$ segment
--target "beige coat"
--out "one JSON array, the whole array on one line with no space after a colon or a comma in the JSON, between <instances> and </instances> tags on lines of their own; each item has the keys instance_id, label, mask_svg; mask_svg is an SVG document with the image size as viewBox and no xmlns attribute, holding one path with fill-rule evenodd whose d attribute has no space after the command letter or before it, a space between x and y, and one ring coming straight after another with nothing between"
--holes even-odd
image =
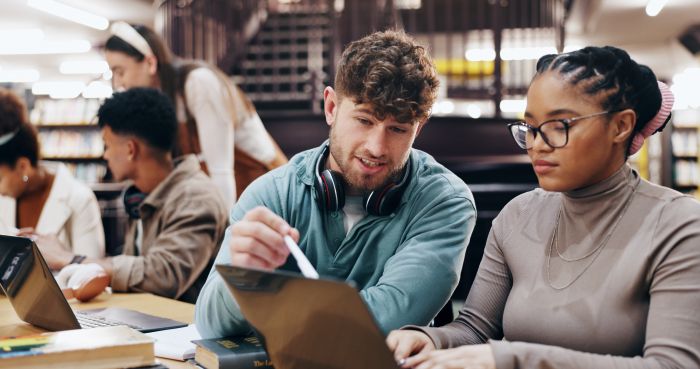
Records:
<instances>
[{"instance_id":1,"label":"beige coat","mask_svg":"<svg viewBox=\"0 0 700 369\"><path fill-rule=\"evenodd\" d=\"M41 212L35 231L40 234L56 234L57 238L66 249L74 253L94 258L103 257L105 253L105 239L100 210L97 200L92 190L80 181L76 180L65 166L59 163L40 163L56 176L48 197ZM11 228L16 228L16 202L14 198L0 196L0 233L12 234Z\"/></svg>"},{"instance_id":2,"label":"beige coat","mask_svg":"<svg viewBox=\"0 0 700 369\"><path fill-rule=\"evenodd\" d=\"M130 219L122 255L112 257L113 271L112 288L117 291L148 292L171 298L175 298L190 302L194 302L205 280L213 259L223 238L227 222L227 207L210 179L201 170L197 158L193 155L188 155L178 162L173 172L146 197L140 207L142 228L141 247L137 249L135 242L139 220Z\"/></svg>"}]
</instances>

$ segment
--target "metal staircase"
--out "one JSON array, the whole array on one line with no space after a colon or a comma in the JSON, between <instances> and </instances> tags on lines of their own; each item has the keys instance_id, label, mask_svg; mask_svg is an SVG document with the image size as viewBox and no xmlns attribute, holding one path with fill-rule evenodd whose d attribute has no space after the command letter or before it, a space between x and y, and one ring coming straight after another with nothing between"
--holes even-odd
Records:
<instances>
[{"instance_id":1,"label":"metal staircase","mask_svg":"<svg viewBox=\"0 0 700 369\"><path fill-rule=\"evenodd\" d=\"M333 12L323 6L314 7L306 6L297 8L289 7L284 11L270 12L267 19L262 25L256 36L248 43L246 53L231 71L234 79L254 102L258 110L297 110L319 112L324 86L331 83L333 56Z\"/></svg>"}]
</instances>

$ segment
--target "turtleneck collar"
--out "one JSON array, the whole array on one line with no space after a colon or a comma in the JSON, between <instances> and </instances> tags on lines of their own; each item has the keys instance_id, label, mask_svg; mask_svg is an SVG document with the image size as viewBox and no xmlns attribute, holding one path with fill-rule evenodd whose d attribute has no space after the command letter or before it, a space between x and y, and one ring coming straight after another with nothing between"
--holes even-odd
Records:
<instances>
[{"instance_id":1,"label":"turtleneck collar","mask_svg":"<svg viewBox=\"0 0 700 369\"><path fill-rule=\"evenodd\" d=\"M626 204L634 199L631 197L640 181L639 175L628 165L624 164L610 177L600 182L587 187L562 193L561 200L560 219L556 222L554 231L558 232L556 249L570 257L584 255L607 243L607 239L610 234L614 230L627 209Z\"/></svg>"},{"instance_id":2,"label":"turtleneck collar","mask_svg":"<svg viewBox=\"0 0 700 369\"><path fill-rule=\"evenodd\" d=\"M563 192L564 196L571 201L576 201L580 199L584 199L588 201L592 198L596 198L600 196L604 196L617 192L621 190L624 191L624 187L628 187L628 191L631 191L639 182L639 176L628 164L623 164L613 175L599 182L592 185L574 190Z\"/></svg>"},{"instance_id":3,"label":"turtleneck collar","mask_svg":"<svg viewBox=\"0 0 700 369\"><path fill-rule=\"evenodd\" d=\"M624 164L611 176L595 184L582 188L562 193L562 206L565 214L572 216L583 216L588 219L596 219L607 218L621 208L625 202L629 201L631 193L636 187L640 180L639 175L629 165Z\"/></svg>"}]
</instances>

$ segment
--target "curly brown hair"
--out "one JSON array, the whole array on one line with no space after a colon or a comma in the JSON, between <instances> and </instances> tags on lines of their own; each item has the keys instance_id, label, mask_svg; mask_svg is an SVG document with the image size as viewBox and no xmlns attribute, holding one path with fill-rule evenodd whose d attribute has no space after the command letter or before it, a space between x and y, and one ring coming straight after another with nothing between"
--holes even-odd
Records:
<instances>
[{"instance_id":1,"label":"curly brown hair","mask_svg":"<svg viewBox=\"0 0 700 369\"><path fill-rule=\"evenodd\" d=\"M25 105L19 97L11 91L0 87L0 135L15 131L24 123L28 123L27 110Z\"/></svg>"},{"instance_id":2,"label":"curly brown hair","mask_svg":"<svg viewBox=\"0 0 700 369\"><path fill-rule=\"evenodd\" d=\"M0 135L10 134L14 133L13 137L7 142L0 146L0 165L7 165L11 167L15 166L16 162L20 157L24 157L28 158L32 166L37 166L39 155L39 145L36 131L32 125L28 122L28 116L26 107L23 101L15 94L9 90L0 87Z\"/></svg>"},{"instance_id":3,"label":"curly brown hair","mask_svg":"<svg viewBox=\"0 0 700 369\"><path fill-rule=\"evenodd\" d=\"M337 70L334 83L336 92L340 98L348 96L357 104L370 104L376 117L383 120L389 115L401 123L422 122L429 116L431 108L436 98L439 83L434 65L425 48L402 31L389 30L374 33L349 44L342 54Z\"/></svg>"}]
</instances>

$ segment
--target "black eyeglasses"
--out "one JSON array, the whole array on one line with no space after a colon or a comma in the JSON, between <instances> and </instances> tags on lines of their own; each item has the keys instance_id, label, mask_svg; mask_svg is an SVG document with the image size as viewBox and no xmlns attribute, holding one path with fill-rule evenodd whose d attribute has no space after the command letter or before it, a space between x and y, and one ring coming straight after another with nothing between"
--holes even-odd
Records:
<instances>
[{"instance_id":1,"label":"black eyeglasses","mask_svg":"<svg viewBox=\"0 0 700 369\"><path fill-rule=\"evenodd\" d=\"M554 119L543 122L537 128L522 121L511 123L507 125L512 135L519 147L527 150L532 148L538 133L541 134L542 138L546 144L553 148L560 148L565 146L568 142L568 133L572 124L580 120L608 114L616 112L617 111L606 111L588 115L563 119Z\"/></svg>"}]
</instances>

